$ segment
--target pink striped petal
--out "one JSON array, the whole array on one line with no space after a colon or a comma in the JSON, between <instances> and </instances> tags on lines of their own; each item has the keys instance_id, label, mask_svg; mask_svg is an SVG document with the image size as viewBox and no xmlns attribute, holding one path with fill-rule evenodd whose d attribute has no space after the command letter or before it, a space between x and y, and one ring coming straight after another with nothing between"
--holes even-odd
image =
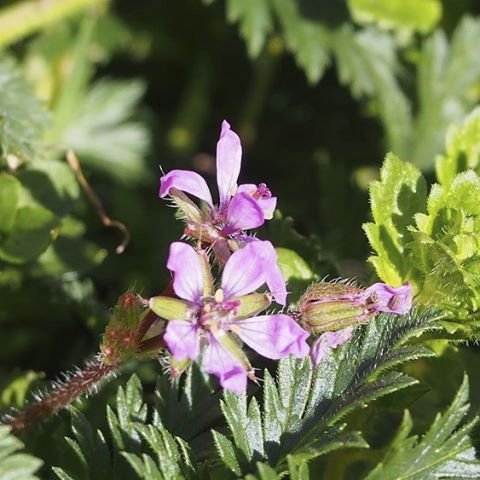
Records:
<instances>
[{"instance_id":1,"label":"pink striped petal","mask_svg":"<svg viewBox=\"0 0 480 480\"><path fill-rule=\"evenodd\" d=\"M207 373L215 375L224 389L237 393L244 393L247 383L247 372L241 363L235 357L222 347L212 334L208 338L209 345L205 350L202 361L202 367Z\"/></svg>"},{"instance_id":2,"label":"pink striped petal","mask_svg":"<svg viewBox=\"0 0 480 480\"><path fill-rule=\"evenodd\" d=\"M255 194L258 193L259 186L252 184L243 184L238 186L237 193L245 193L252 197L257 203L263 212L265 220L269 220L273 218L273 214L275 210L278 198L264 195L257 199ZM268 195L271 195L266 185L262 184L261 187L266 188L268 192Z\"/></svg>"},{"instance_id":3,"label":"pink striped petal","mask_svg":"<svg viewBox=\"0 0 480 480\"><path fill-rule=\"evenodd\" d=\"M289 315L282 314L257 316L248 319L232 322L232 331L238 334L242 341L263 356L272 359L280 359L290 354L300 358L306 356L309 352L310 348L306 342L309 334L298 325Z\"/></svg>"},{"instance_id":4,"label":"pink striped petal","mask_svg":"<svg viewBox=\"0 0 480 480\"><path fill-rule=\"evenodd\" d=\"M412 307L412 290L411 286L408 282L398 287L392 287L383 283L375 283L365 290L360 296L364 299L371 298L373 301L373 307L376 311L389 313L404 314L408 313Z\"/></svg>"},{"instance_id":5,"label":"pink striped petal","mask_svg":"<svg viewBox=\"0 0 480 480\"><path fill-rule=\"evenodd\" d=\"M220 138L217 144L216 164L217 174L217 181L221 207L225 205L234 194L236 190L238 177L240 173L242 150L240 139L236 133L231 130L228 122L224 120L222 123Z\"/></svg>"},{"instance_id":6,"label":"pink striped petal","mask_svg":"<svg viewBox=\"0 0 480 480\"><path fill-rule=\"evenodd\" d=\"M262 248L262 256L264 264L264 270L265 280L270 291L276 302L281 305L286 305L286 299L287 295L286 284L282 273L278 265L277 256L276 252L272 244L269 241L253 242L254 248ZM260 243L265 244L261 247L254 247Z\"/></svg>"},{"instance_id":7,"label":"pink striped petal","mask_svg":"<svg viewBox=\"0 0 480 480\"><path fill-rule=\"evenodd\" d=\"M168 195L171 189L175 188L179 190L190 194L198 198L207 202L211 206L213 206L212 196L205 180L198 174L192 171L186 170L180 170L176 169L169 172L160 179L160 187L159 196L162 198Z\"/></svg>"},{"instance_id":8,"label":"pink striped petal","mask_svg":"<svg viewBox=\"0 0 480 480\"><path fill-rule=\"evenodd\" d=\"M264 223L264 214L257 201L245 193L239 193L234 196L229 203L227 211L225 226L222 231L223 235L228 235L242 231L259 227Z\"/></svg>"},{"instance_id":9,"label":"pink striped petal","mask_svg":"<svg viewBox=\"0 0 480 480\"><path fill-rule=\"evenodd\" d=\"M163 338L171 353L176 359L181 360L188 358L194 360L198 357L199 351L199 327L198 325L188 321L178 320L168 321L165 333Z\"/></svg>"},{"instance_id":10,"label":"pink striped petal","mask_svg":"<svg viewBox=\"0 0 480 480\"><path fill-rule=\"evenodd\" d=\"M345 343L350 340L353 332L353 327L350 326L334 332L326 332L316 339L312 345L310 351L310 356L315 367L318 366L322 359L332 350Z\"/></svg>"},{"instance_id":11,"label":"pink striped petal","mask_svg":"<svg viewBox=\"0 0 480 480\"><path fill-rule=\"evenodd\" d=\"M182 242L175 242L170 245L169 256L167 262L167 268L174 273L173 288L177 296L183 299L196 303L203 294L204 280L204 274L198 254L190 245Z\"/></svg>"},{"instance_id":12,"label":"pink striped petal","mask_svg":"<svg viewBox=\"0 0 480 480\"><path fill-rule=\"evenodd\" d=\"M244 247L234 252L229 258L224 268L222 279L222 287L226 298L242 296L252 292L259 288L265 281L263 260L261 254L261 250L256 246L267 242L253 242L248 244Z\"/></svg>"}]
</instances>

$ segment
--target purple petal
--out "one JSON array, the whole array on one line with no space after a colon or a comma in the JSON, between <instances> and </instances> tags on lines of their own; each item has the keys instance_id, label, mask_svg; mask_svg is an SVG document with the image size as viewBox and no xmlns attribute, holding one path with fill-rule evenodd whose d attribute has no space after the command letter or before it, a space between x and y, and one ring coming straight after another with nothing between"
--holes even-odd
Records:
<instances>
[{"instance_id":1,"label":"purple petal","mask_svg":"<svg viewBox=\"0 0 480 480\"><path fill-rule=\"evenodd\" d=\"M265 220L269 220L273 218L273 214L275 210L277 202L277 197L272 197L269 190L264 183L259 186L252 184L243 184L238 186L237 193L245 193L252 197L257 203L263 212L264 218ZM268 193L262 195L262 190L264 190ZM258 199L256 194L260 194Z\"/></svg>"},{"instance_id":2,"label":"purple petal","mask_svg":"<svg viewBox=\"0 0 480 480\"><path fill-rule=\"evenodd\" d=\"M167 268L174 273L173 288L177 296L183 299L188 300L196 303L203 294L204 280L204 274L201 262L197 253L190 245L180 242L175 242L170 245L169 256L167 262Z\"/></svg>"},{"instance_id":3,"label":"purple petal","mask_svg":"<svg viewBox=\"0 0 480 480\"><path fill-rule=\"evenodd\" d=\"M168 321L165 333L163 338L171 353L176 359L181 360L187 358L194 360L198 357L199 351L199 326L196 324L188 321L178 320Z\"/></svg>"},{"instance_id":4,"label":"purple petal","mask_svg":"<svg viewBox=\"0 0 480 480\"><path fill-rule=\"evenodd\" d=\"M202 367L207 373L215 375L224 389L229 390L235 393L241 393L245 391L247 383L247 372L243 366L239 361L220 345L213 335L208 335L209 344L204 353L202 363Z\"/></svg>"},{"instance_id":5,"label":"purple petal","mask_svg":"<svg viewBox=\"0 0 480 480\"><path fill-rule=\"evenodd\" d=\"M207 202L212 207L213 203L210 191L204 179L198 174L192 171L186 170L173 170L161 177L160 182L161 182L160 187L159 196L162 198L170 193L172 187L192 195Z\"/></svg>"},{"instance_id":6,"label":"purple petal","mask_svg":"<svg viewBox=\"0 0 480 480\"><path fill-rule=\"evenodd\" d=\"M310 351L310 355L314 366L316 367L327 353L350 340L353 332L353 328L352 326L333 332L326 332L316 339L312 345Z\"/></svg>"},{"instance_id":7,"label":"purple petal","mask_svg":"<svg viewBox=\"0 0 480 480\"><path fill-rule=\"evenodd\" d=\"M276 314L253 317L248 319L232 322L232 331L238 334L242 341L263 356L272 359L279 359L290 354L300 358L306 356L310 350L306 340L309 334L299 326L290 316L283 314Z\"/></svg>"},{"instance_id":8,"label":"purple petal","mask_svg":"<svg viewBox=\"0 0 480 480\"><path fill-rule=\"evenodd\" d=\"M254 291L265 283L263 259L256 247L258 244L269 243L267 242L252 242L232 254L225 265L222 277L222 286L226 299L233 297L242 296Z\"/></svg>"},{"instance_id":9,"label":"purple petal","mask_svg":"<svg viewBox=\"0 0 480 480\"><path fill-rule=\"evenodd\" d=\"M383 283L375 283L364 291L361 297L365 299L369 298L373 300L373 308L377 311L390 313L403 314L408 313L412 307L412 290L411 286L408 282L399 287L392 287Z\"/></svg>"},{"instance_id":10,"label":"purple petal","mask_svg":"<svg viewBox=\"0 0 480 480\"><path fill-rule=\"evenodd\" d=\"M272 244L268 241L252 242L252 248L259 251L259 255L263 258L264 268L264 274L266 283L276 302L281 305L285 305L287 295L286 284L282 273L278 265L276 252Z\"/></svg>"},{"instance_id":11,"label":"purple petal","mask_svg":"<svg viewBox=\"0 0 480 480\"><path fill-rule=\"evenodd\" d=\"M272 197L268 198L261 198L257 200L258 205L259 205L263 212L265 220L269 220L273 218L274 210L275 212L277 202L277 198L275 197Z\"/></svg>"},{"instance_id":12,"label":"purple petal","mask_svg":"<svg viewBox=\"0 0 480 480\"><path fill-rule=\"evenodd\" d=\"M264 214L257 201L245 193L239 193L232 198L228 205L225 226L222 231L223 235L228 235L242 231L259 227L264 223Z\"/></svg>"},{"instance_id":13,"label":"purple petal","mask_svg":"<svg viewBox=\"0 0 480 480\"><path fill-rule=\"evenodd\" d=\"M224 120L222 123L220 138L217 144L216 166L217 172L217 181L221 206L225 205L228 200L236 193L237 182L240 170L242 150L240 140L237 134L231 130L228 122Z\"/></svg>"}]
</instances>

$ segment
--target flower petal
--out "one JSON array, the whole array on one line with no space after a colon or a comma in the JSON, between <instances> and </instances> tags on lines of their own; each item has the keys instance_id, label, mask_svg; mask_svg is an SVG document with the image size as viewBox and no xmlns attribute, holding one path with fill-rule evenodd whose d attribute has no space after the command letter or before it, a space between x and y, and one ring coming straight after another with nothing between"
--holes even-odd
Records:
<instances>
[{"instance_id":1,"label":"flower petal","mask_svg":"<svg viewBox=\"0 0 480 480\"><path fill-rule=\"evenodd\" d=\"M203 355L202 363L202 367L206 372L214 375L218 378L221 385L224 389L229 390L235 393L241 393L245 391L247 383L247 372L241 363L232 355L228 351L224 349L218 341L213 335L209 335L208 340L209 344Z\"/></svg>"},{"instance_id":2,"label":"flower petal","mask_svg":"<svg viewBox=\"0 0 480 480\"><path fill-rule=\"evenodd\" d=\"M232 254L225 265L222 277L222 286L226 299L242 296L251 293L265 283L263 259L261 252L256 246L267 242L252 242Z\"/></svg>"},{"instance_id":3,"label":"flower petal","mask_svg":"<svg viewBox=\"0 0 480 480\"><path fill-rule=\"evenodd\" d=\"M232 198L228 205L225 226L221 232L225 235L230 235L245 230L256 228L264 224L264 214L257 201L245 193L239 193Z\"/></svg>"},{"instance_id":4,"label":"flower petal","mask_svg":"<svg viewBox=\"0 0 480 480\"><path fill-rule=\"evenodd\" d=\"M261 251L261 255L263 259L265 280L270 291L276 302L281 305L286 305L286 299L287 295L286 284L282 273L278 265L277 256L276 252L272 244L268 241L252 242L252 248Z\"/></svg>"},{"instance_id":5,"label":"flower petal","mask_svg":"<svg viewBox=\"0 0 480 480\"><path fill-rule=\"evenodd\" d=\"M199 351L199 326L196 324L188 321L178 320L168 322L164 336L164 340L173 356L178 360L180 360L188 358L194 360L198 357Z\"/></svg>"},{"instance_id":6,"label":"flower petal","mask_svg":"<svg viewBox=\"0 0 480 480\"><path fill-rule=\"evenodd\" d=\"M392 287L383 283L376 283L372 285L364 291L361 298L372 298L373 302L373 308L377 311L390 313L403 314L408 313L412 307L412 290L411 286L408 282L399 287Z\"/></svg>"},{"instance_id":7,"label":"flower petal","mask_svg":"<svg viewBox=\"0 0 480 480\"><path fill-rule=\"evenodd\" d=\"M315 367L319 365L320 361L332 350L345 343L350 340L353 332L353 327L350 326L334 332L326 332L317 338L310 348L310 355L312 362Z\"/></svg>"},{"instance_id":8,"label":"flower petal","mask_svg":"<svg viewBox=\"0 0 480 480\"><path fill-rule=\"evenodd\" d=\"M175 188L179 190L190 194L198 198L207 202L212 207L213 203L210 191L205 180L198 174L192 171L186 170L178 170L173 170L160 178L160 187L159 196L162 198L168 195L171 189Z\"/></svg>"},{"instance_id":9,"label":"flower petal","mask_svg":"<svg viewBox=\"0 0 480 480\"><path fill-rule=\"evenodd\" d=\"M222 123L220 138L217 144L216 164L217 174L217 181L221 206L225 205L228 201L235 193L236 187L241 165L241 161L242 149L240 139L236 133L231 130L228 122L224 120Z\"/></svg>"},{"instance_id":10,"label":"flower petal","mask_svg":"<svg viewBox=\"0 0 480 480\"><path fill-rule=\"evenodd\" d=\"M277 202L277 198L269 196L261 196L260 198L256 198L255 195L259 187L254 184L243 184L238 186L237 193L245 193L252 197L257 203L263 212L265 220L269 220L273 218L273 214L275 210ZM270 192L267 188L267 190L270 196ZM267 185L261 184L265 187Z\"/></svg>"},{"instance_id":11,"label":"flower petal","mask_svg":"<svg viewBox=\"0 0 480 480\"><path fill-rule=\"evenodd\" d=\"M167 268L174 273L173 287L174 291L178 297L196 303L203 294L204 284L204 270L198 254L190 245L180 242L175 242L170 245L169 256L167 262Z\"/></svg>"},{"instance_id":12,"label":"flower petal","mask_svg":"<svg viewBox=\"0 0 480 480\"><path fill-rule=\"evenodd\" d=\"M309 334L304 330L290 316L283 314L276 314L253 317L248 319L231 322L232 329L241 339L246 344L263 356L272 359L279 359L290 354L300 358L306 356L310 350L306 340Z\"/></svg>"}]
</instances>

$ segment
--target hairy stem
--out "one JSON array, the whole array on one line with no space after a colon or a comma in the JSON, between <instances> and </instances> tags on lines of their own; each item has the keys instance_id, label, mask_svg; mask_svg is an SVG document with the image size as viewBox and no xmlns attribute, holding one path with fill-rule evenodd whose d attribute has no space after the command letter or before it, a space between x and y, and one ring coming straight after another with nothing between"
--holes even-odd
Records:
<instances>
[{"instance_id":1,"label":"hairy stem","mask_svg":"<svg viewBox=\"0 0 480 480\"><path fill-rule=\"evenodd\" d=\"M39 422L69 405L76 399L84 394L94 391L99 382L114 374L119 367L119 364L106 364L100 359L88 362L84 369L79 370L72 374L65 380L54 383L52 390L43 397L16 415L6 420L5 423L11 427L13 433L18 434L25 430L33 424Z\"/></svg>"}]
</instances>

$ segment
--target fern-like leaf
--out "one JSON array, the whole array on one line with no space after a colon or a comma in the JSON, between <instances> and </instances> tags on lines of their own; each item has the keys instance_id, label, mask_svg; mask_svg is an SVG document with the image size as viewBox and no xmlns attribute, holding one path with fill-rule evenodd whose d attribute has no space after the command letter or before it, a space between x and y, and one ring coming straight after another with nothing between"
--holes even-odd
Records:
<instances>
[{"instance_id":1,"label":"fern-like leaf","mask_svg":"<svg viewBox=\"0 0 480 480\"><path fill-rule=\"evenodd\" d=\"M412 429L412 422L409 412L405 412L403 421L383 460L367 475L366 480L435 480L443 478L471 479L480 477L480 463L475 457L475 450L472 444L469 434L476 423L478 419L474 418L465 422L464 419L469 409L468 399L469 393L468 380L466 376L453 402L443 415L438 414L427 433L420 439L416 436L409 436Z\"/></svg>"},{"instance_id":2,"label":"fern-like leaf","mask_svg":"<svg viewBox=\"0 0 480 480\"><path fill-rule=\"evenodd\" d=\"M358 432L347 431L341 421L348 413L382 396L415 384L417 380L391 369L408 360L431 355L430 351L421 346L405 345L408 339L433 327L433 315L413 313L402 317L382 315L378 317L367 326L358 328L351 342L326 356L318 368L314 369L308 359L286 358L280 361L276 382L269 372L265 371L263 404L261 408L255 397L248 402L246 395L225 394L222 409L231 433L231 440L216 432L214 438L221 459L226 456L225 466L236 475L253 472L257 461L267 463L279 473L286 472L290 462L299 466L311 459L340 448L363 448L368 446Z\"/></svg>"}]
</instances>

